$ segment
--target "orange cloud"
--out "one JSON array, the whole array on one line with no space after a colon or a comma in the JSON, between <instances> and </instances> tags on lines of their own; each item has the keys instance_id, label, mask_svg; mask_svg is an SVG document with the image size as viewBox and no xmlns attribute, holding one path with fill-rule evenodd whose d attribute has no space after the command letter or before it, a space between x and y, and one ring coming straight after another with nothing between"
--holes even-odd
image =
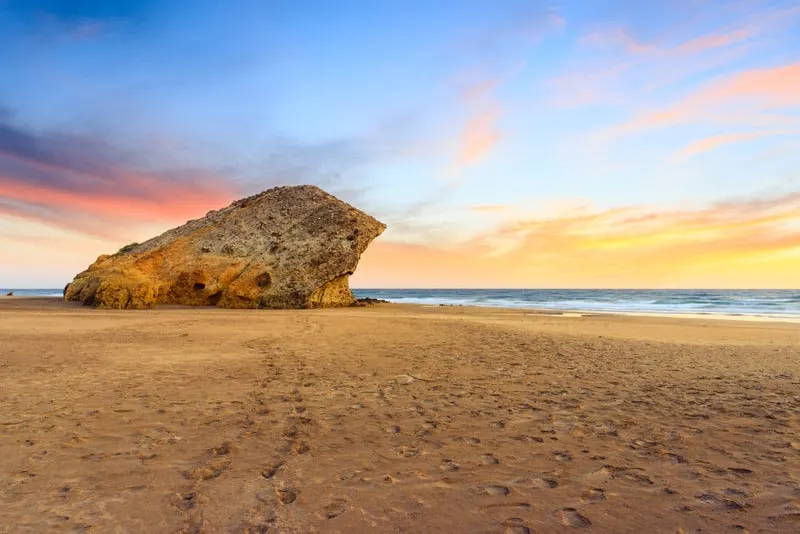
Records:
<instances>
[{"instance_id":1,"label":"orange cloud","mask_svg":"<svg viewBox=\"0 0 800 534\"><path fill-rule=\"evenodd\" d=\"M503 204L491 204L489 205L480 205L468 206L466 209L473 212L482 213L502 213L507 212L513 209L511 206Z\"/></svg>"},{"instance_id":2,"label":"orange cloud","mask_svg":"<svg viewBox=\"0 0 800 534\"><path fill-rule=\"evenodd\" d=\"M456 148L452 166L458 171L475 164L489 155L503 138L503 134L500 130L499 124L502 114L502 106L492 93L502 84L507 81L519 72L525 67L525 61L520 61L512 66L505 74L484 79L472 80L468 87L462 91L462 100L468 112L468 118L456 137ZM473 71L472 78L476 77Z\"/></svg>"},{"instance_id":3,"label":"orange cloud","mask_svg":"<svg viewBox=\"0 0 800 534\"><path fill-rule=\"evenodd\" d=\"M365 254L353 285L363 287L780 287L796 287L800 263L800 192L776 198L727 202L696 210L660 210L643 207L629 207L570 216L510 221L458 245L429 246L402 244L379 240Z\"/></svg>"},{"instance_id":4,"label":"orange cloud","mask_svg":"<svg viewBox=\"0 0 800 534\"><path fill-rule=\"evenodd\" d=\"M173 221L195 216L209 209L221 207L230 200L230 192L221 188L207 187L200 188L191 184L172 184L164 183L157 185L140 176L131 175L131 184L140 181L149 189L147 196L121 195L102 193L66 191L22 183L9 177L0 176L0 184L5 198L28 204L60 208L69 211L80 212L120 219L136 219L145 217L159 221Z\"/></svg>"}]
</instances>

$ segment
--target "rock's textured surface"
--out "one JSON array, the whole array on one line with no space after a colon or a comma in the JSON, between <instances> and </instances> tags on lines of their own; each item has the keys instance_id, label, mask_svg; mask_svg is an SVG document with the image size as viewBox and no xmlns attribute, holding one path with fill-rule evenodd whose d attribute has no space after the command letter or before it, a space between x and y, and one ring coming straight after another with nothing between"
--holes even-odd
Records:
<instances>
[{"instance_id":1,"label":"rock's textured surface","mask_svg":"<svg viewBox=\"0 0 800 534\"><path fill-rule=\"evenodd\" d=\"M65 288L64 298L103 308L149 308L156 304L206 305L233 308L307 308L351 305L355 300L347 283L365 249L385 228L384 224L314 186L276 187L235 202L228 207L208 214L140 244L128 245L115 254L101 256Z\"/></svg>"}]
</instances>

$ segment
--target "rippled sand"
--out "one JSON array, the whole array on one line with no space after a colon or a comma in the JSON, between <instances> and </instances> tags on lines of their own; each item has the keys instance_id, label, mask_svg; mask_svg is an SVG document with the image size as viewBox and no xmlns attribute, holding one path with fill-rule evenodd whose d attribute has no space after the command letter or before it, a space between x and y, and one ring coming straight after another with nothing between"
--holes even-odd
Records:
<instances>
[{"instance_id":1,"label":"rippled sand","mask_svg":"<svg viewBox=\"0 0 800 534\"><path fill-rule=\"evenodd\" d=\"M788 324L602 316L559 317L507 310L399 306L317 311L242 311L207 309L164 309L141 312L103 312L65 305L54 299L0 299L0 530L7 532L508 532L800 532L800 327Z\"/></svg>"}]
</instances>

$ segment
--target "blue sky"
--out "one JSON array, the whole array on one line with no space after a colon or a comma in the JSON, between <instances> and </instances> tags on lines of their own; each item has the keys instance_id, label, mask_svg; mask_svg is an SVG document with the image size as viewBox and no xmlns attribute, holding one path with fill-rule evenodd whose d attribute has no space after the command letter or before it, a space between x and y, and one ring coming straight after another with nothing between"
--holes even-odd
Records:
<instances>
[{"instance_id":1,"label":"blue sky","mask_svg":"<svg viewBox=\"0 0 800 534\"><path fill-rule=\"evenodd\" d=\"M60 285L103 252L163 230L242 196L282 183L316 183L386 222L390 230L367 252L355 280L357 285L580 286L763 285L765 277L779 285L798 285L791 269L798 266L798 191L800 183L800 5L797 1L569 2L501 1L373 2L141 1L135 2L0 0L0 286ZM661 221L658 227L640 226L642 217ZM590 257L596 268L590 275L581 268ZM653 243L642 245L643 236L662 236ZM575 226L576 217L598 226ZM643 265L632 276L631 261ZM670 259L651 266L649 258Z\"/></svg>"}]
</instances>

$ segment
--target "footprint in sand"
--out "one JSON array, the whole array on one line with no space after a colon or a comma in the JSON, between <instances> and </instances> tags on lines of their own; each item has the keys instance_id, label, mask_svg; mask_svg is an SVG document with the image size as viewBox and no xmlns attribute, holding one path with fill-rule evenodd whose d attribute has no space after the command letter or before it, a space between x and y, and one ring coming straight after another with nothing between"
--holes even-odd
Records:
<instances>
[{"instance_id":1,"label":"footprint in sand","mask_svg":"<svg viewBox=\"0 0 800 534\"><path fill-rule=\"evenodd\" d=\"M510 492L509 488L501 485L489 485L484 488L484 492L489 495L494 496L507 496Z\"/></svg>"},{"instance_id":2,"label":"footprint in sand","mask_svg":"<svg viewBox=\"0 0 800 534\"><path fill-rule=\"evenodd\" d=\"M342 499L335 499L334 501L324 507L323 508L320 513L321 516L327 519L332 519L342 514L346 511L346 506L347 502Z\"/></svg>"},{"instance_id":3,"label":"footprint in sand","mask_svg":"<svg viewBox=\"0 0 800 534\"><path fill-rule=\"evenodd\" d=\"M406 457L413 457L418 456L420 452L419 448L412 446L408 445L404 445L395 449L398 455Z\"/></svg>"},{"instance_id":4,"label":"footprint in sand","mask_svg":"<svg viewBox=\"0 0 800 534\"><path fill-rule=\"evenodd\" d=\"M174 495L173 500L173 504L178 508L184 511L190 510L195 507L196 503L196 499L197 495L196 492L187 492L185 493L179 493Z\"/></svg>"},{"instance_id":5,"label":"footprint in sand","mask_svg":"<svg viewBox=\"0 0 800 534\"><path fill-rule=\"evenodd\" d=\"M229 465L228 463L212 462L205 466L189 470L183 472L183 477L189 480L210 480L219 477L224 471L228 469Z\"/></svg>"},{"instance_id":6,"label":"footprint in sand","mask_svg":"<svg viewBox=\"0 0 800 534\"><path fill-rule=\"evenodd\" d=\"M732 473L742 476L751 475L754 473L752 470L745 468L739 468L729 467L727 470Z\"/></svg>"},{"instance_id":7,"label":"footprint in sand","mask_svg":"<svg viewBox=\"0 0 800 534\"><path fill-rule=\"evenodd\" d=\"M643 485L652 485L654 484L650 478L639 472L643 469L637 468L629 468L606 465L584 477L584 478L591 481L597 485L608 479L619 479Z\"/></svg>"},{"instance_id":8,"label":"footprint in sand","mask_svg":"<svg viewBox=\"0 0 800 534\"><path fill-rule=\"evenodd\" d=\"M253 516L244 529L244 534L266 534L272 531L272 525L277 519L277 515L273 509L269 508L263 511L255 510L253 511L252 516Z\"/></svg>"},{"instance_id":9,"label":"footprint in sand","mask_svg":"<svg viewBox=\"0 0 800 534\"><path fill-rule=\"evenodd\" d=\"M584 502L594 502L601 501L606 499L605 493L603 489L596 488L592 488L584 492L581 496L581 500Z\"/></svg>"},{"instance_id":10,"label":"footprint in sand","mask_svg":"<svg viewBox=\"0 0 800 534\"><path fill-rule=\"evenodd\" d=\"M738 502L707 493L697 496L696 499L706 504L712 505L719 509L738 511L742 511L746 509L747 505L742 504Z\"/></svg>"},{"instance_id":11,"label":"footprint in sand","mask_svg":"<svg viewBox=\"0 0 800 534\"><path fill-rule=\"evenodd\" d=\"M500 461L492 454L486 454L481 457L482 462L487 465L495 465L500 463Z\"/></svg>"},{"instance_id":12,"label":"footprint in sand","mask_svg":"<svg viewBox=\"0 0 800 534\"><path fill-rule=\"evenodd\" d=\"M300 441L293 444L292 449L296 454L301 455L308 453L310 451L310 447L304 442Z\"/></svg>"},{"instance_id":13,"label":"footprint in sand","mask_svg":"<svg viewBox=\"0 0 800 534\"><path fill-rule=\"evenodd\" d=\"M573 508L566 508L559 510L555 513L556 517L560 520L563 525L575 528L583 528L591 526L591 521L586 517L582 515L576 510Z\"/></svg>"},{"instance_id":14,"label":"footprint in sand","mask_svg":"<svg viewBox=\"0 0 800 534\"><path fill-rule=\"evenodd\" d=\"M289 453L292 449L295 443L291 440L284 440L278 445L277 450L278 453L284 454Z\"/></svg>"},{"instance_id":15,"label":"footprint in sand","mask_svg":"<svg viewBox=\"0 0 800 534\"><path fill-rule=\"evenodd\" d=\"M449 459L443 459L440 464L440 468L442 471L449 472L456 471L460 469L460 465L456 463Z\"/></svg>"},{"instance_id":16,"label":"footprint in sand","mask_svg":"<svg viewBox=\"0 0 800 534\"><path fill-rule=\"evenodd\" d=\"M509 518L503 523L505 527L505 534L530 534L531 530L526 526L521 518Z\"/></svg>"},{"instance_id":17,"label":"footprint in sand","mask_svg":"<svg viewBox=\"0 0 800 534\"><path fill-rule=\"evenodd\" d=\"M678 454L672 453L663 453L663 457L667 460L674 464L683 464L687 463L686 458Z\"/></svg>"},{"instance_id":18,"label":"footprint in sand","mask_svg":"<svg viewBox=\"0 0 800 534\"><path fill-rule=\"evenodd\" d=\"M286 488L276 489L276 495L279 501L283 504L290 504L294 502L297 498L297 493L290 489Z\"/></svg>"},{"instance_id":19,"label":"footprint in sand","mask_svg":"<svg viewBox=\"0 0 800 534\"><path fill-rule=\"evenodd\" d=\"M231 445L227 442L223 442L219 447L215 447L209 450L209 453L214 456L225 456L231 453Z\"/></svg>"},{"instance_id":20,"label":"footprint in sand","mask_svg":"<svg viewBox=\"0 0 800 534\"><path fill-rule=\"evenodd\" d=\"M732 496L743 497L748 497L748 494L743 490L738 489L734 488L729 488L725 489L725 494Z\"/></svg>"},{"instance_id":21,"label":"footprint in sand","mask_svg":"<svg viewBox=\"0 0 800 534\"><path fill-rule=\"evenodd\" d=\"M262 471L262 476L266 479L271 479L282 466L284 462L279 462L268 468Z\"/></svg>"},{"instance_id":22,"label":"footprint in sand","mask_svg":"<svg viewBox=\"0 0 800 534\"><path fill-rule=\"evenodd\" d=\"M542 489L553 489L558 487L558 483L555 479L551 478L539 477L534 477L529 479L528 479L527 483L533 488Z\"/></svg>"}]
</instances>

